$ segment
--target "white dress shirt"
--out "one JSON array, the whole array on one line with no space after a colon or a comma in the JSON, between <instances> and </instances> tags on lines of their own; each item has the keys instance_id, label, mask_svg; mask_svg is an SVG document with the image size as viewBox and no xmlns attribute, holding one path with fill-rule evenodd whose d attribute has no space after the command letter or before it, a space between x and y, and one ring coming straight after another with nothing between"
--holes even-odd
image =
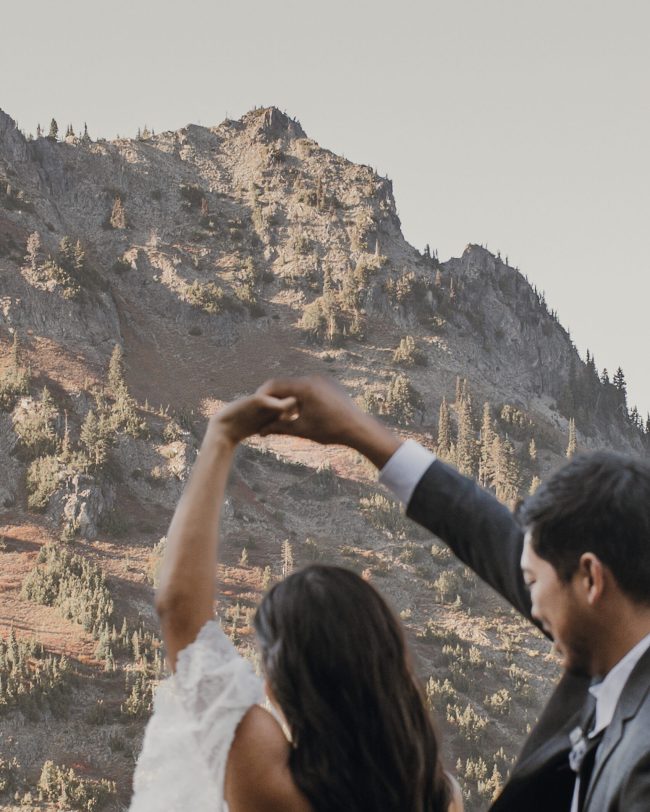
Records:
<instances>
[{"instance_id":1,"label":"white dress shirt","mask_svg":"<svg viewBox=\"0 0 650 812\"><path fill-rule=\"evenodd\" d=\"M436 459L436 455L424 448L413 440L406 440L387 462L379 474L379 482L388 488L404 505L408 505L415 489L425 472ZM624 687L636 664L650 647L650 633L638 643L613 667L602 681L590 687L589 691L596 699L595 725L588 737L593 737L609 726ZM577 776L571 808L571 812L578 812L579 778Z\"/></svg>"}]
</instances>

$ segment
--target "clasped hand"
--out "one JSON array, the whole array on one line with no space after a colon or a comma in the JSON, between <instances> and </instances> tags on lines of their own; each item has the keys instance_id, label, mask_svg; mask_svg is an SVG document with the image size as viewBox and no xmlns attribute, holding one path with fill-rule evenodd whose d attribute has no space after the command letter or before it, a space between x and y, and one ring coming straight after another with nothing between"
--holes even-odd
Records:
<instances>
[{"instance_id":1,"label":"clasped hand","mask_svg":"<svg viewBox=\"0 0 650 812\"><path fill-rule=\"evenodd\" d=\"M233 443L237 443L249 436L259 433L263 436L274 433L298 436L325 444L347 443L354 432L354 426L366 416L351 400L339 386L333 382L319 377L270 380L263 384L255 394L229 403L214 415L213 422L218 426L220 433Z\"/></svg>"}]
</instances>

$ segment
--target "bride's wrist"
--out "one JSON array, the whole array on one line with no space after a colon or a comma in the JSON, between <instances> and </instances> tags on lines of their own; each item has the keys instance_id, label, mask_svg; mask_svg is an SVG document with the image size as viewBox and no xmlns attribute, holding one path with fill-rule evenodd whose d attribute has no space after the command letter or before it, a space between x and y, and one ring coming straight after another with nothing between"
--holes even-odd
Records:
<instances>
[{"instance_id":1,"label":"bride's wrist","mask_svg":"<svg viewBox=\"0 0 650 812\"><path fill-rule=\"evenodd\" d=\"M208 443L212 446L217 446L226 451L233 451L241 440L234 435L232 427L227 425L217 414L210 417L204 441Z\"/></svg>"}]
</instances>

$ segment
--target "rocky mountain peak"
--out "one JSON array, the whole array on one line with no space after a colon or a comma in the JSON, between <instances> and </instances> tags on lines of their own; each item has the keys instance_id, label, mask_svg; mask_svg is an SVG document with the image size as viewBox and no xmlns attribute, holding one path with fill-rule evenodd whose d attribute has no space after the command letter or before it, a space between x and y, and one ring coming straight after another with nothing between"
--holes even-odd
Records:
<instances>
[{"instance_id":1,"label":"rocky mountain peak","mask_svg":"<svg viewBox=\"0 0 650 812\"><path fill-rule=\"evenodd\" d=\"M283 138L297 139L307 137L300 123L275 107L275 106L253 110L244 115L240 121L243 126L257 135L266 142Z\"/></svg>"}]
</instances>

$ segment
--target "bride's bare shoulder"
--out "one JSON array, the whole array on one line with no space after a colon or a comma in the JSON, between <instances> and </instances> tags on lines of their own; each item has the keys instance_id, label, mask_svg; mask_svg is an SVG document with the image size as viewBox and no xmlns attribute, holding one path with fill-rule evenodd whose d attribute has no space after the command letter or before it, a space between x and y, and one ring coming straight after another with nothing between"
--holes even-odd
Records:
<instances>
[{"instance_id":1,"label":"bride's bare shoulder","mask_svg":"<svg viewBox=\"0 0 650 812\"><path fill-rule=\"evenodd\" d=\"M314 812L304 796L295 785L289 767L290 746L279 723L270 713L256 704L250 708L238 726L229 754L226 770L224 793L230 812L265 812L272 810L279 812Z\"/></svg>"}]
</instances>

